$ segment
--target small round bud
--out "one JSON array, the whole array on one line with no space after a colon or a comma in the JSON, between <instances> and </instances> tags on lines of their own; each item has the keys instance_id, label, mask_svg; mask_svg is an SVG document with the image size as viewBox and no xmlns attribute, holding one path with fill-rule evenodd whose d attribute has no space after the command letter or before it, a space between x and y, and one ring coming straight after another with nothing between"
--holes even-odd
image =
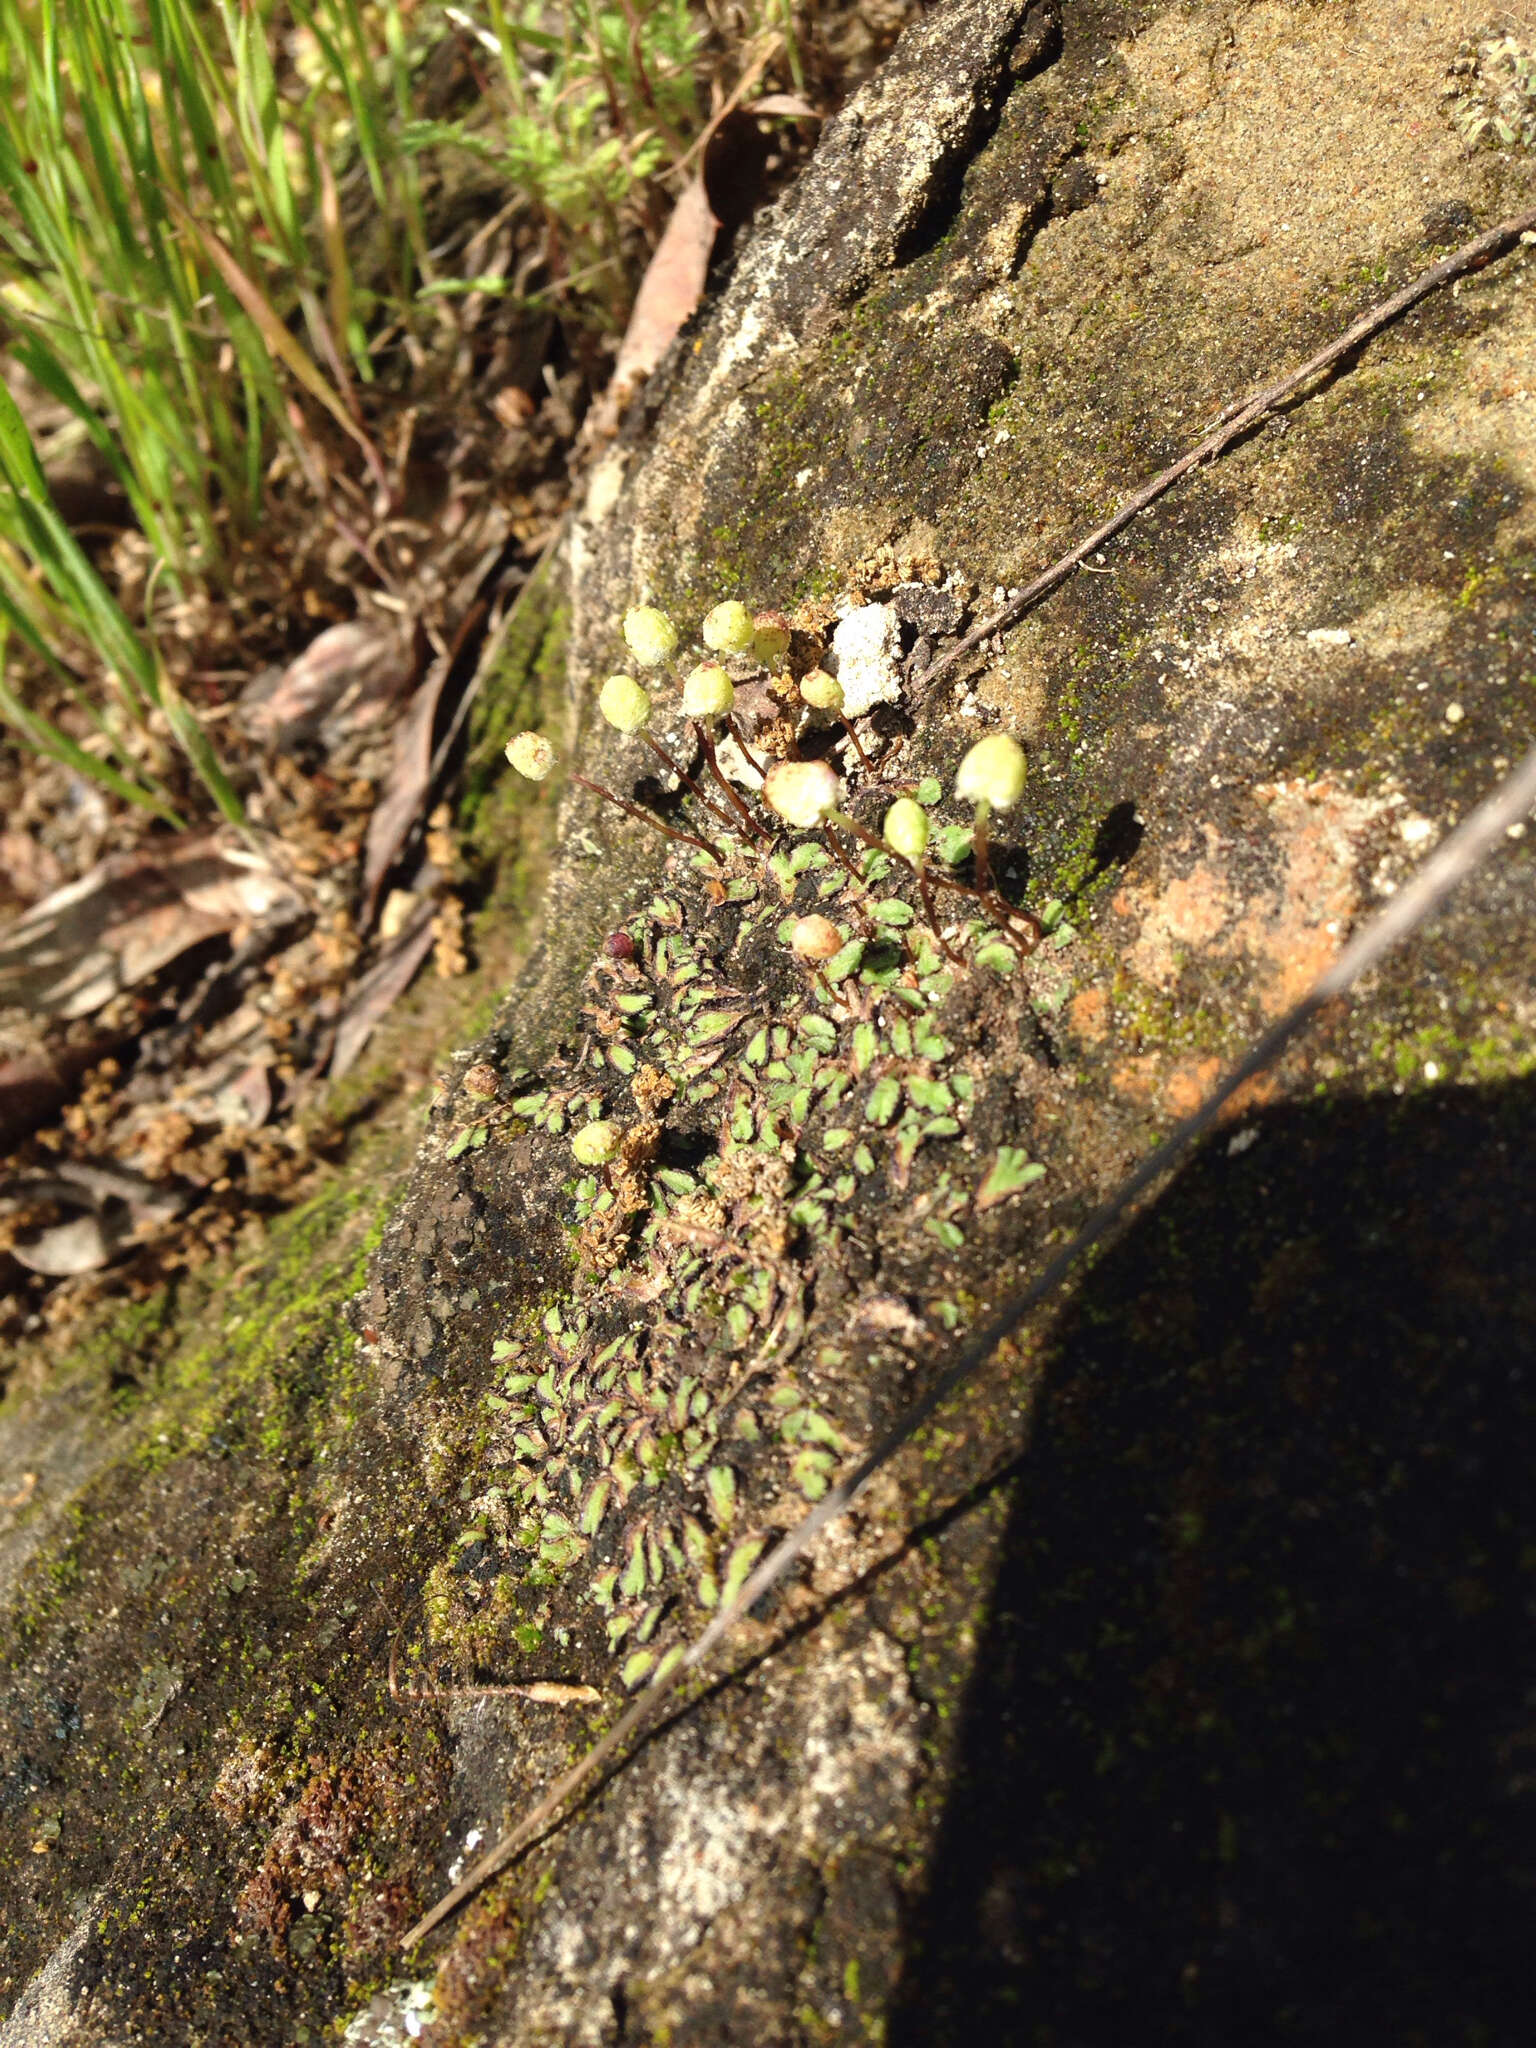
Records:
<instances>
[{"instance_id":1,"label":"small round bud","mask_svg":"<svg viewBox=\"0 0 1536 2048\"><path fill-rule=\"evenodd\" d=\"M727 601L716 605L702 621L701 636L706 646L717 653L744 654L752 647L755 631L753 616L745 605L737 601Z\"/></svg>"},{"instance_id":2,"label":"small round bud","mask_svg":"<svg viewBox=\"0 0 1536 2048\"><path fill-rule=\"evenodd\" d=\"M789 620L782 612L764 611L754 615L751 652L754 660L766 669L776 667L784 658L791 644L792 632Z\"/></svg>"},{"instance_id":3,"label":"small round bud","mask_svg":"<svg viewBox=\"0 0 1536 2048\"><path fill-rule=\"evenodd\" d=\"M833 768L825 761L779 761L769 767L763 786L763 798L771 809L786 823L798 829L810 829L823 823L837 807L841 794L841 783Z\"/></svg>"},{"instance_id":4,"label":"small round bud","mask_svg":"<svg viewBox=\"0 0 1536 2048\"><path fill-rule=\"evenodd\" d=\"M677 628L664 612L655 607L641 606L626 611L622 624L623 637L637 661L644 667L656 666L666 660L676 649L679 637Z\"/></svg>"},{"instance_id":5,"label":"small round bud","mask_svg":"<svg viewBox=\"0 0 1536 2048\"><path fill-rule=\"evenodd\" d=\"M571 1139L572 1154L580 1165L587 1167L597 1167L607 1164L616 1155L620 1140L619 1126L609 1121L593 1121L577 1129Z\"/></svg>"},{"instance_id":6,"label":"small round bud","mask_svg":"<svg viewBox=\"0 0 1536 2048\"><path fill-rule=\"evenodd\" d=\"M801 681L799 686L802 699L816 710L837 714L842 712L844 700L843 690L839 681L824 670L818 668L810 671Z\"/></svg>"},{"instance_id":7,"label":"small round bud","mask_svg":"<svg viewBox=\"0 0 1536 2048\"><path fill-rule=\"evenodd\" d=\"M638 731L649 722L652 705L649 693L635 679L623 674L614 674L605 681L599 696L599 709L605 720L619 731L628 734Z\"/></svg>"},{"instance_id":8,"label":"small round bud","mask_svg":"<svg viewBox=\"0 0 1536 2048\"><path fill-rule=\"evenodd\" d=\"M608 934L603 943L603 949L609 958L619 961L630 961L635 958L637 949L633 937L626 931L621 929Z\"/></svg>"},{"instance_id":9,"label":"small round bud","mask_svg":"<svg viewBox=\"0 0 1536 2048\"><path fill-rule=\"evenodd\" d=\"M718 665L707 664L694 668L684 682L682 704L685 715L697 719L710 719L729 716L734 706L734 687L726 671Z\"/></svg>"},{"instance_id":10,"label":"small round bud","mask_svg":"<svg viewBox=\"0 0 1536 2048\"><path fill-rule=\"evenodd\" d=\"M479 1062L470 1066L464 1073L462 1084L465 1092L478 1100L490 1100L498 1094L499 1084L496 1069L487 1062Z\"/></svg>"},{"instance_id":11,"label":"small round bud","mask_svg":"<svg viewBox=\"0 0 1536 2048\"><path fill-rule=\"evenodd\" d=\"M1017 803L1024 790L1026 777L1025 755L1018 742L1009 735L1000 732L989 735L972 746L963 758L956 777L954 792L958 799L975 804L988 803L993 809L1005 810Z\"/></svg>"},{"instance_id":12,"label":"small round bud","mask_svg":"<svg viewBox=\"0 0 1536 2048\"><path fill-rule=\"evenodd\" d=\"M516 735L505 747L506 759L521 776L539 783L547 778L554 764L555 752L550 742L542 736L532 731L525 731Z\"/></svg>"},{"instance_id":13,"label":"small round bud","mask_svg":"<svg viewBox=\"0 0 1536 2048\"><path fill-rule=\"evenodd\" d=\"M883 825L883 835L886 841L898 854L915 863L923 860L930 834L930 822L926 810L911 797L902 797L888 809Z\"/></svg>"},{"instance_id":14,"label":"small round bud","mask_svg":"<svg viewBox=\"0 0 1536 2048\"><path fill-rule=\"evenodd\" d=\"M826 916L812 914L798 919L791 936L790 943L792 951L803 961L820 961L832 958L842 948L843 940L837 927Z\"/></svg>"}]
</instances>

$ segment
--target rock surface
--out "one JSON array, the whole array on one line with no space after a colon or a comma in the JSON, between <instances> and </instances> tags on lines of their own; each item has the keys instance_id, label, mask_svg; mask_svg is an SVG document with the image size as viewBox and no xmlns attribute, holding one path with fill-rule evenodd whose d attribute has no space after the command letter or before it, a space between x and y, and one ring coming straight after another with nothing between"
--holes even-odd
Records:
<instances>
[{"instance_id":1,"label":"rock surface","mask_svg":"<svg viewBox=\"0 0 1536 2048\"><path fill-rule=\"evenodd\" d=\"M537 947L483 1042L456 1063L407 1178L358 1217L336 1199L295 1228L299 1280L273 1263L207 1308L140 1404L13 1506L0 1706L0 2044L95 2043L409 2039L432 1974L439 2043L1243 2040L1510 2040L1525 1992L1536 1398L1531 834L1309 1041L1105 1256L888 1473L742 1639L730 1678L670 1720L595 1799L411 1958L403 1930L616 1710L631 1662L695 1633L744 1542L775 1530L935 1372L949 1343L1117 1181L1532 737L1536 699L1536 319L1522 250L1411 313L1338 375L1145 516L1070 584L942 684L872 718L907 774L950 782L966 744L1001 723L1029 746L1031 786L996 850L1016 897L1061 906L1039 954L974 966L850 967L858 1023L809 992L774 936L789 906L858 921L830 861L700 868L568 794ZM1040 567L1220 412L1458 241L1536 198L1528 154L1463 148L1441 96L1463 20L1447 3L1092 5L950 0L907 34L679 345L591 481L571 552L569 692L545 704L545 728L620 788L644 779L591 707L628 604L659 601L690 626L721 596L791 610L806 644L847 605L881 601L934 646ZM571 1170L567 1126L600 1101L637 1135L609 1187L644 1186L649 1244ZM471 1690L524 1680L598 1687L598 1707ZM493 1104L458 1085L472 1057L502 1077ZM44 1411L0 1411L8 1446Z\"/></svg>"}]
</instances>

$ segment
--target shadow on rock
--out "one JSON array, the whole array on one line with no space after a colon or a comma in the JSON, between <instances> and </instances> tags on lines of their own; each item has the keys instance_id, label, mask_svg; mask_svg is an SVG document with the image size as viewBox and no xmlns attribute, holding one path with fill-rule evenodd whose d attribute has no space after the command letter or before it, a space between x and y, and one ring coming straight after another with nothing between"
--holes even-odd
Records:
<instances>
[{"instance_id":1,"label":"shadow on rock","mask_svg":"<svg viewBox=\"0 0 1536 2048\"><path fill-rule=\"evenodd\" d=\"M1088 1278L1052 1349L1031 1447L1015 1470L1012 1524L959 1738L959 1771L890 2025L893 2048L979 2039L1051 2044L1242 2041L1500 2043L1529 2038L1533 2004L1527 1954L1536 1858L1536 1640L1529 1623L1536 1578L1536 1087L1524 1084L1285 1108L1216 1143Z\"/></svg>"}]
</instances>

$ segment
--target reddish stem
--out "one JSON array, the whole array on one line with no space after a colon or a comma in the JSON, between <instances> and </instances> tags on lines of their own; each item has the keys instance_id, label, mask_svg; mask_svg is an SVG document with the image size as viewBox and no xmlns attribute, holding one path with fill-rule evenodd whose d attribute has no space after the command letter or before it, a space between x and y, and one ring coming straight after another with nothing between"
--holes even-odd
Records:
<instances>
[{"instance_id":1,"label":"reddish stem","mask_svg":"<svg viewBox=\"0 0 1536 2048\"><path fill-rule=\"evenodd\" d=\"M753 755L733 717L728 716L724 721L727 731L735 741L748 765L761 777L766 777L766 766Z\"/></svg>"},{"instance_id":2,"label":"reddish stem","mask_svg":"<svg viewBox=\"0 0 1536 2048\"><path fill-rule=\"evenodd\" d=\"M1015 910L1001 894L992 875L989 852L990 803L983 801L976 805L973 853L976 865L977 895L987 909L1005 925L1012 925L1019 919L1023 919L1031 929L1029 952L1036 951L1044 936L1044 927L1032 913Z\"/></svg>"},{"instance_id":3,"label":"reddish stem","mask_svg":"<svg viewBox=\"0 0 1536 2048\"><path fill-rule=\"evenodd\" d=\"M1030 952L1036 950L1044 935L1044 928L1032 913L1010 906L995 887L981 888L952 877L932 877L938 887L964 894L981 904L1003 923L1011 925L1023 920L1030 929ZM925 911L940 946L947 958L958 964L958 959L940 933L927 869L899 852L845 812L840 819L861 841L897 860L916 876Z\"/></svg>"},{"instance_id":4,"label":"reddish stem","mask_svg":"<svg viewBox=\"0 0 1536 2048\"><path fill-rule=\"evenodd\" d=\"M767 843L768 836L749 810L740 795L719 768L713 737L701 721L691 720L691 724L700 742L710 771L752 835L762 843Z\"/></svg>"},{"instance_id":5,"label":"reddish stem","mask_svg":"<svg viewBox=\"0 0 1536 2048\"><path fill-rule=\"evenodd\" d=\"M972 847L978 890L984 899L990 899L995 893L990 867L989 844L990 802L982 801L976 805Z\"/></svg>"},{"instance_id":6,"label":"reddish stem","mask_svg":"<svg viewBox=\"0 0 1536 2048\"><path fill-rule=\"evenodd\" d=\"M641 736L671 774L675 775L722 824L731 827L733 822L728 813L721 809L686 771L650 733L642 731Z\"/></svg>"},{"instance_id":7,"label":"reddish stem","mask_svg":"<svg viewBox=\"0 0 1536 2048\"><path fill-rule=\"evenodd\" d=\"M724 867L727 857L715 846L694 834L676 830L664 824L654 813L619 796L608 788L572 770L570 779L617 806L626 813L650 825L671 840L690 844L702 850Z\"/></svg>"},{"instance_id":8,"label":"reddish stem","mask_svg":"<svg viewBox=\"0 0 1536 2048\"><path fill-rule=\"evenodd\" d=\"M852 743L860 762L867 773L874 774L874 766L861 743L851 719L839 713L839 720Z\"/></svg>"}]
</instances>

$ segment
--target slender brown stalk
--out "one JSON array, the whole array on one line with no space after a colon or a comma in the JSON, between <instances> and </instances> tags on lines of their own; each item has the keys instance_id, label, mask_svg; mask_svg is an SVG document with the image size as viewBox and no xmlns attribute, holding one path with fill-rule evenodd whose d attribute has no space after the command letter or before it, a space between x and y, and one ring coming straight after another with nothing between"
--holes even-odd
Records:
<instances>
[{"instance_id":1,"label":"slender brown stalk","mask_svg":"<svg viewBox=\"0 0 1536 2048\"><path fill-rule=\"evenodd\" d=\"M1009 926L1022 919L1029 928L1028 952L1032 954L1044 938L1044 926L1032 913L1014 909L1001 894L991 870L989 835L991 805L984 801L976 805L973 850L976 868L978 898L994 918Z\"/></svg>"},{"instance_id":2,"label":"slender brown stalk","mask_svg":"<svg viewBox=\"0 0 1536 2048\"><path fill-rule=\"evenodd\" d=\"M713 738L704 722L697 720L689 721L702 746L708 768L752 835L761 843L767 843L769 835L749 810L739 793L720 769Z\"/></svg>"},{"instance_id":3,"label":"slender brown stalk","mask_svg":"<svg viewBox=\"0 0 1536 2048\"><path fill-rule=\"evenodd\" d=\"M998 922L1010 928L1010 936L1019 938L1017 928L1021 923L1027 928L1026 958L1038 949L1045 935L1045 929L1041 921L1032 913L1009 904L1000 893L994 890L982 898L983 904Z\"/></svg>"},{"instance_id":4,"label":"slender brown stalk","mask_svg":"<svg viewBox=\"0 0 1536 2048\"><path fill-rule=\"evenodd\" d=\"M990 804L983 801L977 804L975 812L972 846L978 892L985 900L996 894L991 872L989 835L990 817Z\"/></svg>"},{"instance_id":5,"label":"slender brown stalk","mask_svg":"<svg viewBox=\"0 0 1536 2048\"><path fill-rule=\"evenodd\" d=\"M647 731L641 731L640 736L664 765L720 822L729 828L733 827L734 821L673 758L664 746Z\"/></svg>"},{"instance_id":6,"label":"slender brown stalk","mask_svg":"<svg viewBox=\"0 0 1536 2048\"><path fill-rule=\"evenodd\" d=\"M865 885L864 877L859 873L832 822L829 820L824 823L823 829L827 841L840 865L844 868L851 879L862 889Z\"/></svg>"},{"instance_id":7,"label":"slender brown stalk","mask_svg":"<svg viewBox=\"0 0 1536 2048\"><path fill-rule=\"evenodd\" d=\"M925 910L942 950L951 961L959 961L940 933L931 894L931 885L966 895L986 909L1001 923L1014 926L1021 921L1029 927L1029 953L1036 951L1044 936L1044 927L1033 913L1009 904L995 886L978 887L953 877L931 877L925 863L919 865L846 813L839 813L839 821L864 843L898 861L916 877Z\"/></svg>"},{"instance_id":8,"label":"slender brown stalk","mask_svg":"<svg viewBox=\"0 0 1536 2048\"><path fill-rule=\"evenodd\" d=\"M733 717L727 716L724 722L727 731L736 743L748 765L761 777L766 776L766 766L753 754Z\"/></svg>"},{"instance_id":9,"label":"slender brown stalk","mask_svg":"<svg viewBox=\"0 0 1536 2048\"><path fill-rule=\"evenodd\" d=\"M875 772L874 765L862 745L852 722L846 715L838 714L839 720L852 744L863 767L870 775Z\"/></svg>"},{"instance_id":10,"label":"slender brown stalk","mask_svg":"<svg viewBox=\"0 0 1536 2048\"><path fill-rule=\"evenodd\" d=\"M629 815L648 824L668 838L678 842L690 844L706 853L724 868L727 857L717 846L689 832L677 830L665 824L652 812L619 796L608 788L572 770L569 779L614 804Z\"/></svg>"},{"instance_id":11,"label":"slender brown stalk","mask_svg":"<svg viewBox=\"0 0 1536 2048\"><path fill-rule=\"evenodd\" d=\"M1346 357L1429 293L1494 259L1536 227L1536 208L1509 219L1455 251L1388 298L1371 307L1335 339L1298 366L1249 397L1226 407L1209 432L1174 463L1141 486L1105 521L1034 578L1009 604L977 625L915 681L924 691L932 686L972 649L1022 617L1033 605L1061 584L1077 567L1199 464L1214 459L1307 381Z\"/></svg>"}]
</instances>

